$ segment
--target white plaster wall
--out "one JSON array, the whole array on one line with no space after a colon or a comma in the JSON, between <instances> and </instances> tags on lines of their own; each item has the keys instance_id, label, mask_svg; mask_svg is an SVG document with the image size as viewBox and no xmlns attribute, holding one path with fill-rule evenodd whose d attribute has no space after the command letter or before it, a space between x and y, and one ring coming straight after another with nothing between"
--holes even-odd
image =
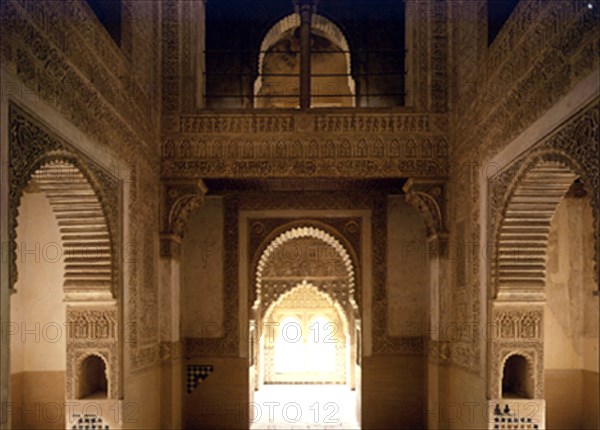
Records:
<instances>
[{"instance_id":1,"label":"white plaster wall","mask_svg":"<svg viewBox=\"0 0 600 430\"><path fill-rule=\"evenodd\" d=\"M19 210L17 233L17 261L18 279L15 286L17 292L11 296L11 325L11 342L11 374L26 371L53 371L66 369L66 348L65 305L63 301L64 264L64 254L57 222L49 202L42 192L24 193Z\"/></svg>"},{"instance_id":2,"label":"white plaster wall","mask_svg":"<svg viewBox=\"0 0 600 430\"><path fill-rule=\"evenodd\" d=\"M427 323L428 307L428 292L429 264L427 259L426 236L425 224L422 218L411 205L406 202L404 196L388 196L387 247L387 270L388 324L388 328L390 336L411 336L423 334Z\"/></svg>"},{"instance_id":3,"label":"white plaster wall","mask_svg":"<svg viewBox=\"0 0 600 430\"><path fill-rule=\"evenodd\" d=\"M598 372L598 300L592 296L592 291L596 289L593 272L593 220L588 197L584 199L565 198L561 202L552 221L548 249L545 325L545 369L583 369Z\"/></svg>"},{"instance_id":4,"label":"white plaster wall","mask_svg":"<svg viewBox=\"0 0 600 430\"><path fill-rule=\"evenodd\" d=\"M223 237L224 230L223 211L223 200L219 197L206 197L204 206L190 216L188 227L182 246L182 262L181 266L182 286L182 337L218 337L222 336L223 310L223 258L224 254Z\"/></svg>"}]
</instances>

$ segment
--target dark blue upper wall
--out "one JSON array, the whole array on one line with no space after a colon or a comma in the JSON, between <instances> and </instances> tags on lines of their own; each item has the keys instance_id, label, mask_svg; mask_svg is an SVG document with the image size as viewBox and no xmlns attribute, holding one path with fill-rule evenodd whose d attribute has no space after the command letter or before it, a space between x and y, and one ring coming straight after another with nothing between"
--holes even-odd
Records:
<instances>
[{"instance_id":1,"label":"dark blue upper wall","mask_svg":"<svg viewBox=\"0 0 600 430\"><path fill-rule=\"evenodd\" d=\"M519 3L519 0L488 0L488 45L492 43L518 3Z\"/></svg>"}]
</instances>

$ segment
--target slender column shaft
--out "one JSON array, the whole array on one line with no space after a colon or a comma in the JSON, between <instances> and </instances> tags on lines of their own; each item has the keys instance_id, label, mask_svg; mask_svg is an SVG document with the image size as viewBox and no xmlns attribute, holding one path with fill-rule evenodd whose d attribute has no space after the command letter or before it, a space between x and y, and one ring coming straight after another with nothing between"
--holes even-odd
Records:
<instances>
[{"instance_id":1,"label":"slender column shaft","mask_svg":"<svg viewBox=\"0 0 600 430\"><path fill-rule=\"evenodd\" d=\"M301 21L300 34L300 42L301 47L300 54L300 105L301 109L306 109L310 108L311 102L311 54L310 44L311 28L312 15L315 8L313 1L300 1L296 2L296 9L300 16Z\"/></svg>"}]
</instances>

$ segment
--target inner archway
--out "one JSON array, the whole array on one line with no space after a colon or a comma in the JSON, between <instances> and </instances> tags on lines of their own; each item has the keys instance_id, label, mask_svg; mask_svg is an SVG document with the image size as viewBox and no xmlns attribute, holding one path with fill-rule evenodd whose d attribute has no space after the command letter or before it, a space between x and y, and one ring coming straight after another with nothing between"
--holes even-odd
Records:
<instances>
[{"instance_id":1,"label":"inner archway","mask_svg":"<svg viewBox=\"0 0 600 430\"><path fill-rule=\"evenodd\" d=\"M334 424L347 428L358 428L357 400L360 374L357 357L357 329L360 325L358 310L354 297L355 273L353 260L344 245L332 234L320 228L305 226L290 228L266 241L255 264L256 297L252 309L253 323L260 333L254 349L251 389L255 405L265 405L272 401L283 402L287 399L298 410L290 411L281 410L273 416L256 409L251 423L253 427L289 428L291 424L321 427Z\"/></svg>"}]
</instances>

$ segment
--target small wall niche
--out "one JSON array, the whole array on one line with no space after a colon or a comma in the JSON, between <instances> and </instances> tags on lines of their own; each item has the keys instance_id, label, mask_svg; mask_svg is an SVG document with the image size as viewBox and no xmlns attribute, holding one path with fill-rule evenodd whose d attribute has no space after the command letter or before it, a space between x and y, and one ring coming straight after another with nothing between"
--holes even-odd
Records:
<instances>
[{"instance_id":1,"label":"small wall niche","mask_svg":"<svg viewBox=\"0 0 600 430\"><path fill-rule=\"evenodd\" d=\"M533 398L533 383L529 375L530 372L528 360L522 355L514 354L507 358L504 364L502 380L502 398L512 398L529 399Z\"/></svg>"},{"instance_id":2,"label":"small wall niche","mask_svg":"<svg viewBox=\"0 0 600 430\"><path fill-rule=\"evenodd\" d=\"M90 355L84 359L81 363L79 371L79 376L78 399L103 399L107 398L108 390L108 383L106 373L106 365L103 359L97 355Z\"/></svg>"}]
</instances>

